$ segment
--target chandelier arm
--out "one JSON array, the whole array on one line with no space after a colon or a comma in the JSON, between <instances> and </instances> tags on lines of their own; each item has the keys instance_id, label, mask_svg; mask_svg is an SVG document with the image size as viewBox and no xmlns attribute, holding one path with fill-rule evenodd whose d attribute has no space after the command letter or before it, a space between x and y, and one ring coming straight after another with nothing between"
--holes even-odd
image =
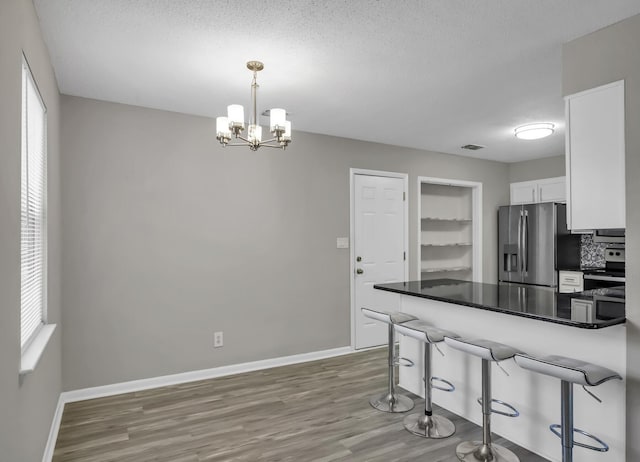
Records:
<instances>
[{"instance_id":1,"label":"chandelier arm","mask_svg":"<svg viewBox=\"0 0 640 462\"><path fill-rule=\"evenodd\" d=\"M260 144L259 147L264 147L280 149L284 149L284 146L279 145L265 144Z\"/></svg>"}]
</instances>

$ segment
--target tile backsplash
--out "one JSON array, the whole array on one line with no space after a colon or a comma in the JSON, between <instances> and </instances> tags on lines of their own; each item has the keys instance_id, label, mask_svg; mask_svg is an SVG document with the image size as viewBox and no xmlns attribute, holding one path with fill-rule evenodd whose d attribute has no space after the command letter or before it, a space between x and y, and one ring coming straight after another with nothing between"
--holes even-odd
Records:
<instances>
[{"instance_id":1,"label":"tile backsplash","mask_svg":"<svg viewBox=\"0 0 640 462\"><path fill-rule=\"evenodd\" d=\"M581 239L581 267L605 267L605 250L608 244L604 243L597 243L593 241L593 235L589 234L582 234Z\"/></svg>"}]
</instances>

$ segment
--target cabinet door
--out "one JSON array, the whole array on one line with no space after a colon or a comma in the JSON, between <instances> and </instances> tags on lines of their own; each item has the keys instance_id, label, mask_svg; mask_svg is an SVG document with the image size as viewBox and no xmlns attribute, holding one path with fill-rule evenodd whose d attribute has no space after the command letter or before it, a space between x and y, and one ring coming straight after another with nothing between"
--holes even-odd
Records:
<instances>
[{"instance_id":1,"label":"cabinet door","mask_svg":"<svg viewBox=\"0 0 640 462\"><path fill-rule=\"evenodd\" d=\"M533 181L529 181L525 182L511 183L510 188L510 201L511 205L516 205L523 204L534 203L538 202L538 197L537 182Z\"/></svg>"},{"instance_id":2,"label":"cabinet door","mask_svg":"<svg viewBox=\"0 0 640 462\"><path fill-rule=\"evenodd\" d=\"M625 172L624 107L624 81L614 83L566 97L567 137L567 171L568 177L567 220L569 229L625 228Z\"/></svg>"},{"instance_id":3,"label":"cabinet door","mask_svg":"<svg viewBox=\"0 0 640 462\"><path fill-rule=\"evenodd\" d=\"M558 177L556 178L552 178L538 181L538 202L566 202L566 177Z\"/></svg>"}]
</instances>

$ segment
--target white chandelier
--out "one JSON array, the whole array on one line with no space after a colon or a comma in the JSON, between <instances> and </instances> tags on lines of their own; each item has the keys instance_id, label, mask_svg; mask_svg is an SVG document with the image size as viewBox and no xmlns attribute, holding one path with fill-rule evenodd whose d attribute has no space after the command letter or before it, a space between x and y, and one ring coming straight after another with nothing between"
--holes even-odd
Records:
<instances>
[{"instance_id":1,"label":"white chandelier","mask_svg":"<svg viewBox=\"0 0 640 462\"><path fill-rule=\"evenodd\" d=\"M270 131L274 138L262 141L262 128L258 122L256 98L258 85L256 80L257 72L261 71L264 67L263 63L258 61L248 61L247 68L253 72L253 78L251 86L251 92L253 108L253 119L249 119L247 138L241 135L245 128L244 117L244 109L242 105L236 104L229 105L227 117L222 116L216 118L216 138L223 146L248 146L252 151L256 151L260 146L285 149L291 141L291 122L286 120L286 110L281 108L274 108L270 110ZM232 134L236 138L244 142L229 144Z\"/></svg>"}]
</instances>

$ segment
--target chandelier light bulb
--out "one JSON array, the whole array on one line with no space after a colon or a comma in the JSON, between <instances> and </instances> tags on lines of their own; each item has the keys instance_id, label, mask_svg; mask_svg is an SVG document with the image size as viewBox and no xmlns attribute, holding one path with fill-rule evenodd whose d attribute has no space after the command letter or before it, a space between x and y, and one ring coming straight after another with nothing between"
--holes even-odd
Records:
<instances>
[{"instance_id":1,"label":"chandelier light bulb","mask_svg":"<svg viewBox=\"0 0 640 462\"><path fill-rule=\"evenodd\" d=\"M291 122L285 120L284 125L284 132L282 136L283 141L290 141L291 139Z\"/></svg>"},{"instance_id":2,"label":"chandelier light bulb","mask_svg":"<svg viewBox=\"0 0 640 462\"><path fill-rule=\"evenodd\" d=\"M284 130L284 125L286 117L286 113L285 109L279 108L274 108L270 110L270 131L273 133Z\"/></svg>"},{"instance_id":3,"label":"chandelier light bulb","mask_svg":"<svg viewBox=\"0 0 640 462\"><path fill-rule=\"evenodd\" d=\"M228 112L229 128L237 128L244 129L244 109L242 105L237 104L233 104L228 106Z\"/></svg>"},{"instance_id":4,"label":"chandelier light bulb","mask_svg":"<svg viewBox=\"0 0 640 462\"><path fill-rule=\"evenodd\" d=\"M231 133L229 125L229 121L228 117L221 116L216 118L216 132L218 138L223 138L229 140L231 137Z\"/></svg>"},{"instance_id":5,"label":"chandelier light bulb","mask_svg":"<svg viewBox=\"0 0 640 462\"><path fill-rule=\"evenodd\" d=\"M249 125L248 138L249 142L254 144L258 144L261 142L262 134L262 127L259 125L250 124L252 125Z\"/></svg>"}]
</instances>

